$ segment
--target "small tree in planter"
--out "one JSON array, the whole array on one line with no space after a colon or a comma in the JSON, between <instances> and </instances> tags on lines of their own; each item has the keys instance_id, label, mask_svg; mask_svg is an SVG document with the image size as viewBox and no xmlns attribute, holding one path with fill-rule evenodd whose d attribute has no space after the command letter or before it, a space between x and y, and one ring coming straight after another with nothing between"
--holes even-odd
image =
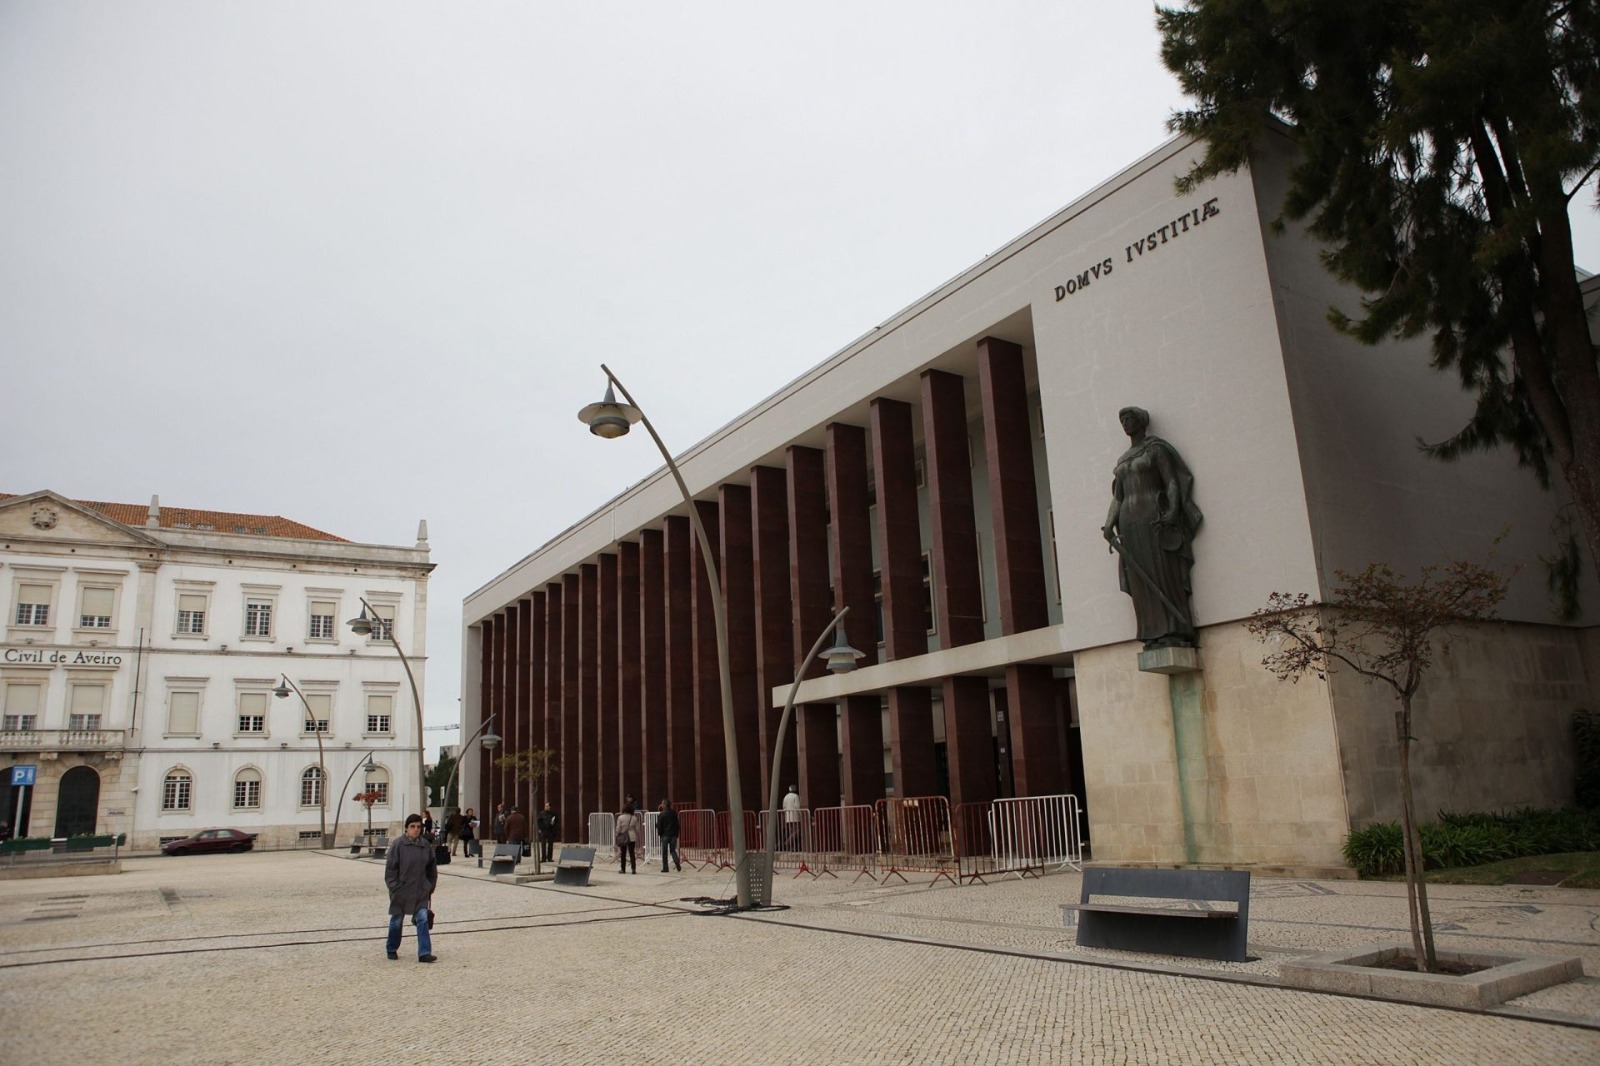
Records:
<instances>
[{"instance_id":1,"label":"small tree in planter","mask_svg":"<svg viewBox=\"0 0 1600 1066\"><path fill-rule=\"evenodd\" d=\"M366 833L368 845L372 843L372 808L382 797L382 793L374 788L369 788L364 791L356 793L351 799L362 804L367 810L367 829Z\"/></svg>"},{"instance_id":2,"label":"small tree in planter","mask_svg":"<svg viewBox=\"0 0 1600 1066\"><path fill-rule=\"evenodd\" d=\"M532 809L528 813L530 826L535 824L540 805L539 794L542 781L557 774L559 770L557 750L553 749L527 749L502 756L494 761L497 768L511 771L513 777L512 794L516 795L519 781L529 783ZM533 852L535 874L541 871L542 848L535 847Z\"/></svg>"},{"instance_id":3,"label":"small tree in planter","mask_svg":"<svg viewBox=\"0 0 1600 1066\"><path fill-rule=\"evenodd\" d=\"M1413 739L1413 700L1437 649L1449 647L1448 626L1474 625L1490 619L1507 593L1508 576L1494 569L1462 560L1423 568L1413 583L1384 564L1372 564L1356 575L1335 571L1338 582L1329 601L1316 603L1306 594L1273 593L1246 626L1262 642L1277 641L1277 648L1261 660L1280 680L1295 682L1309 673L1324 679L1331 664L1338 663L1371 682L1390 686L1399 705L1394 715L1401 784L1404 861L1413 949L1419 971L1439 971L1424 878L1420 835L1416 821L1409 759Z\"/></svg>"}]
</instances>

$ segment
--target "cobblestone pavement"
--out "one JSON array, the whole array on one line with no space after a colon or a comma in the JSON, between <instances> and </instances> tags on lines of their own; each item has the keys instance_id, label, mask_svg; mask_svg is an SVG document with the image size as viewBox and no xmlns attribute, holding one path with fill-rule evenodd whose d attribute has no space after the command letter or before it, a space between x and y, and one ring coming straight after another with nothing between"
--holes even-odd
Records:
<instances>
[{"instance_id":1,"label":"cobblestone pavement","mask_svg":"<svg viewBox=\"0 0 1600 1066\"><path fill-rule=\"evenodd\" d=\"M442 870L434 966L418 965L409 927L399 962L383 958L386 901L380 863L329 853L257 853L235 856L125 859L121 875L0 882L0 1061L99 1063L342 1063L443 1061L469 1063L1105 1063L1600 1063L1600 976L1524 997L1492 1013L1466 1013L1288 990L1274 983L1283 959L1383 939L1405 939L1403 885L1256 878L1251 903L1251 963L1231 964L1077 948L1058 908L1079 895L1075 873L957 888L944 883L778 877L774 896L788 908L732 917L709 915L694 899L732 895L727 872L619 875L602 864L586 890L499 879L460 859ZM1437 886L1432 893L1441 946L1580 956L1589 975L1600 975L1600 891Z\"/></svg>"}]
</instances>

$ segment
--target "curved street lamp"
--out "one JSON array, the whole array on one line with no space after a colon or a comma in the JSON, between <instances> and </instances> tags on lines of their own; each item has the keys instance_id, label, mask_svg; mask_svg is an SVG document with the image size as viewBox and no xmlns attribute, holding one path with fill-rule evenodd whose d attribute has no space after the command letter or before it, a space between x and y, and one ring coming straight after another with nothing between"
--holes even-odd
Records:
<instances>
[{"instance_id":1,"label":"curved street lamp","mask_svg":"<svg viewBox=\"0 0 1600 1066\"><path fill-rule=\"evenodd\" d=\"M306 713L305 721L313 727L317 742L319 755L319 776L318 785L321 838L321 848L326 849L332 847L326 820L326 785L327 779L323 741L323 720L316 717L303 692L286 674L281 674L281 682L272 692L276 698L283 699L288 697L291 690L298 695Z\"/></svg>"},{"instance_id":2,"label":"curved street lamp","mask_svg":"<svg viewBox=\"0 0 1600 1066\"><path fill-rule=\"evenodd\" d=\"M734 855L737 907L744 911L752 907L751 872L749 867L744 828L744 813L739 770L724 594L712 545L693 498L675 462L655 429L623 385L605 365L600 365L609 382L603 401L585 406L578 414L578 419L590 427L590 432L605 439L615 439L627 434L634 423L642 423L657 447L686 504L689 520L697 538L711 591L718 660L730 822L731 847ZM617 402L616 391L621 391L625 402Z\"/></svg>"},{"instance_id":3,"label":"curved street lamp","mask_svg":"<svg viewBox=\"0 0 1600 1066\"><path fill-rule=\"evenodd\" d=\"M336 838L337 831L342 813L342 805L350 783L356 772L364 770L369 775L376 772L379 768L369 752L365 764L358 763L352 770L341 789L340 801L336 807L336 815L333 832Z\"/></svg>"},{"instance_id":4,"label":"curved street lamp","mask_svg":"<svg viewBox=\"0 0 1600 1066\"><path fill-rule=\"evenodd\" d=\"M452 802L457 810L461 808L453 790L461 762L472 742L482 734L480 744L483 750L492 751L498 747L502 738L493 732L484 732L496 718L497 714L491 714L467 740L461 747L452 768L441 800L447 817Z\"/></svg>"},{"instance_id":5,"label":"curved street lamp","mask_svg":"<svg viewBox=\"0 0 1600 1066\"><path fill-rule=\"evenodd\" d=\"M417 753L418 782L423 802L420 806L420 810L426 810L428 805L423 734L423 704L409 662L394 635L392 620L383 619L362 596L358 598L363 606L360 616L347 622L351 630L359 636L369 636L377 627L399 657L411 689L415 714Z\"/></svg>"},{"instance_id":6,"label":"curved street lamp","mask_svg":"<svg viewBox=\"0 0 1600 1066\"><path fill-rule=\"evenodd\" d=\"M769 793L766 853L764 857L765 873L761 906L771 906L773 872L777 850L779 791L778 767L787 732L793 713L796 694L813 660L822 653L828 670L837 673L851 672L864 653L849 646L842 621L849 610L847 606L840 609L818 637L795 673L778 726L772 761L769 765ZM833 645L823 652L822 647L831 632L836 636Z\"/></svg>"}]
</instances>

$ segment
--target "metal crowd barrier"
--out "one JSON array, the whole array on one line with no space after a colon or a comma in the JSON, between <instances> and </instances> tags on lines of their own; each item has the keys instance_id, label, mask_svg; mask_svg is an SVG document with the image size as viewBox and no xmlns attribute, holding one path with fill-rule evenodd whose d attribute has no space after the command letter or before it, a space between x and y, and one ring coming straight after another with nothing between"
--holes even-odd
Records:
<instances>
[{"instance_id":1,"label":"metal crowd barrier","mask_svg":"<svg viewBox=\"0 0 1600 1066\"><path fill-rule=\"evenodd\" d=\"M701 868L717 863L719 818L717 812L709 809L679 810L680 829L679 854L683 862Z\"/></svg>"},{"instance_id":2,"label":"metal crowd barrier","mask_svg":"<svg viewBox=\"0 0 1600 1066\"><path fill-rule=\"evenodd\" d=\"M596 812L588 815L588 845L614 853L615 849L615 826L616 816L608 812Z\"/></svg>"},{"instance_id":3,"label":"metal crowd barrier","mask_svg":"<svg viewBox=\"0 0 1600 1066\"><path fill-rule=\"evenodd\" d=\"M942 878L958 886L956 857L951 841L950 808L948 798L937 796L879 800L875 807L881 834L884 869L882 880L886 883L891 876L898 876L906 882L905 872L933 873L935 882Z\"/></svg>"},{"instance_id":4,"label":"metal crowd barrier","mask_svg":"<svg viewBox=\"0 0 1600 1066\"><path fill-rule=\"evenodd\" d=\"M809 873L815 878L824 875L838 877L837 869L856 869L858 882L862 875L876 879L879 847L878 820L874 817L874 808L865 804L815 809L812 820L810 860L802 863L797 873Z\"/></svg>"},{"instance_id":5,"label":"metal crowd barrier","mask_svg":"<svg viewBox=\"0 0 1600 1066\"><path fill-rule=\"evenodd\" d=\"M773 826L769 822L769 811L760 811L759 849L768 850L772 841L776 843L774 869L795 870L797 874L811 872L808 860L813 851L813 814L808 808L795 811L779 811L775 838Z\"/></svg>"},{"instance_id":6,"label":"metal crowd barrier","mask_svg":"<svg viewBox=\"0 0 1600 1066\"><path fill-rule=\"evenodd\" d=\"M965 883L982 882L989 876L1037 876L1047 869L1082 868L1081 810L1076 796L1064 795L995 800L991 803L963 804L955 811L954 840L960 879Z\"/></svg>"}]
</instances>

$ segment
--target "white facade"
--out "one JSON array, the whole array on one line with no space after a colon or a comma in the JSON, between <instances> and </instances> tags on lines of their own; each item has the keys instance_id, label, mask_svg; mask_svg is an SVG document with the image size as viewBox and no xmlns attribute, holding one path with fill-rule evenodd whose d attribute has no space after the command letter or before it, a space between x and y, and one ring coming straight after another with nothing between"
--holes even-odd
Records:
<instances>
[{"instance_id":1,"label":"white facade","mask_svg":"<svg viewBox=\"0 0 1600 1066\"><path fill-rule=\"evenodd\" d=\"M363 599L387 619L420 688L424 684L426 588L431 564L424 530L414 548L356 544L277 518L77 502L47 491L0 499L0 615L7 623L0 658L0 774L5 821L27 818L17 835L127 834L129 845L143 850L202 828L225 825L258 834L261 847L316 846L325 816L329 832L342 814L340 837L366 822L366 810L347 800L369 780L387 797L372 808L374 826L389 826L420 805L418 711L395 643L354 634L345 622L361 613ZM12 783L11 767L34 767L35 785L25 791ZM285 676L305 695L274 696ZM369 776L360 769L369 754L378 769ZM146 512L141 525L130 520L129 512Z\"/></svg>"}]
</instances>

